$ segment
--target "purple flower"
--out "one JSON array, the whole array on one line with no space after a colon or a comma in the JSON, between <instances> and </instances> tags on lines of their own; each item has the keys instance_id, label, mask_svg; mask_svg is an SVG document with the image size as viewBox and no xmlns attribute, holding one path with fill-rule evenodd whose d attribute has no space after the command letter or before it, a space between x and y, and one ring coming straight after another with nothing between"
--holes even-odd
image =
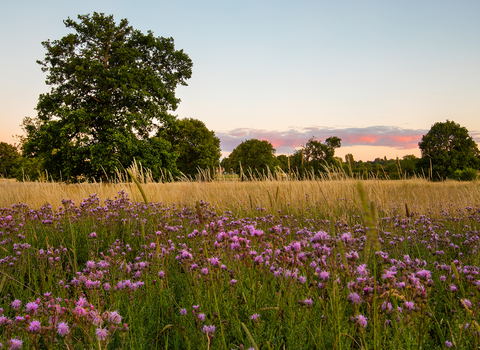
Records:
<instances>
[{"instance_id":1,"label":"purple flower","mask_svg":"<svg viewBox=\"0 0 480 350\"><path fill-rule=\"evenodd\" d=\"M122 316L116 311L112 311L114 312L109 313L108 320L108 322L115 324L117 324L117 325L121 323Z\"/></svg>"},{"instance_id":2,"label":"purple flower","mask_svg":"<svg viewBox=\"0 0 480 350\"><path fill-rule=\"evenodd\" d=\"M86 266L89 269L95 269L96 265L94 261L87 261Z\"/></svg>"},{"instance_id":3,"label":"purple flower","mask_svg":"<svg viewBox=\"0 0 480 350\"><path fill-rule=\"evenodd\" d=\"M443 282L447 281L446 280L446 276L442 275L441 277L440 275L440 280Z\"/></svg>"},{"instance_id":4,"label":"purple flower","mask_svg":"<svg viewBox=\"0 0 480 350\"><path fill-rule=\"evenodd\" d=\"M412 301L406 301L404 304L404 306L405 310L410 311L412 311L414 308L414 302Z\"/></svg>"},{"instance_id":5,"label":"purple flower","mask_svg":"<svg viewBox=\"0 0 480 350\"><path fill-rule=\"evenodd\" d=\"M450 285L450 289L453 293L454 292L457 290L457 287L453 284Z\"/></svg>"},{"instance_id":6,"label":"purple flower","mask_svg":"<svg viewBox=\"0 0 480 350\"><path fill-rule=\"evenodd\" d=\"M320 271L319 277L324 281L328 280L330 276L330 273L326 271L322 271L321 273Z\"/></svg>"},{"instance_id":7,"label":"purple flower","mask_svg":"<svg viewBox=\"0 0 480 350\"><path fill-rule=\"evenodd\" d=\"M416 276L422 279L426 280L431 278L431 272L427 270L421 270L416 272Z\"/></svg>"},{"instance_id":8,"label":"purple flower","mask_svg":"<svg viewBox=\"0 0 480 350\"><path fill-rule=\"evenodd\" d=\"M313 302L311 298L307 299L306 299L303 301L304 303L307 307L311 307L313 304Z\"/></svg>"},{"instance_id":9,"label":"purple flower","mask_svg":"<svg viewBox=\"0 0 480 350\"><path fill-rule=\"evenodd\" d=\"M258 317L259 319L260 315L256 313L254 314L249 318L255 322L258 322Z\"/></svg>"},{"instance_id":10,"label":"purple flower","mask_svg":"<svg viewBox=\"0 0 480 350\"><path fill-rule=\"evenodd\" d=\"M36 313L39 307L37 303L33 302L28 302L26 306L26 311L29 313L37 314Z\"/></svg>"},{"instance_id":11,"label":"purple flower","mask_svg":"<svg viewBox=\"0 0 480 350\"><path fill-rule=\"evenodd\" d=\"M16 299L11 303L11 307L16 311L18 311L20 308L22 304L22 302L20 300Z\"/></svg>"},{"instance_id":12,"label":"purple flower","mask_svg":"<svg viewBox=\"0 0 480 350\"><path fill-rule=\"evenodd\" d=\"M220 263L220 262L219 258L215 257L213 257L209 259L209 263L214 267L218 266Z\"/></svg>"},{"instance_id":13,"label":"purple flower","mask_svg":"<svg viewBox=\"0 0 480 350\"><path fill-rule=\"evenodd\" d=\"M205 325L202 330L203 330L204 333L208 335L213 335L213 334L215 331L215 326L213 325L207 326Z\"/></svg>"},{"instance_id":14,"label":"purple flower","mask_svg":"<svg viewBox=\"0 0 480 350\"><path fill-rule=\"evenodd\" d=\"M358 315L357 318L357 322L361 327L366 328L368 321L367 323L367 319L366 317L362 315Z\"/></svg>"},{"instance_id":15,"label":"purple flower","mask_svg":"<svg viewBox=\"0 0 480 350\"><path fill-rule=\"evenodd\" d=\"M159 271L158 276L160 277L158 278L164 279L165 277L165 272L163 271Z\"/></svg>"},{"instance_id":16,"label":"purple flower","mask_svg":"<svg viewBox=\"0 0 480 350\"><path fill-rule=\"evenodd\" d=\"M95 332L96 332L97 339L100 341L104 341L106 340L108 336L108 332L107 329L101 328L97 328Z\"/></svg>"},{"instance_id":17,"label":"purple flower","mask_svg":"<svg viewBox=\"0 0 480 350\"><path fill-rule=\"evenodd\" d=\"M209 272L208 268L204 268L201 270L202 274L207 275Z\"/></svg>"},{"instance_id":18,"label":"purple flower","mask_svg":"<svg viewBox=\"0 0 480 350\"><path fill-rule=\"evenodd\" d=\"M57 333L62 337L68 334L70 330L68 324L66 322L62 322L57 325Z\"/></svg>"},{"instance_id":19,"label":"purple flower","mask_svg":"<svg viewBox=\"0 0 480 350\"><path fill-rule=\"evenodd\" d=\"M354 304L359 304L361 300L360 296L355 292L353 293L352 293L347 297L347 301L349 301L353 303Z\"/></svg>"},{"instance_id":20,"label":"purple flower","mask_svg":"<svg viewBox=\"0 0 480 350\"><path fill-rule=\"evenodd\" d=\"M183 307L180 311L180 313L183 317L184 316L187 314L187 310L184 308Z\"/></svg>"},{"instance_id":21,"label":"purple flower","mask_svg":"<svg viewBox=\"0 0 480 350\"><path fill-rule=\"evenodd\" d=\"M35 333L39 333L41 330L41 323L37 320L33 320L33 321L29 323L29 325L27 329L28 332Z\"/></svg>"},{"instance_id":22,"label":"purple flower","mask_svg":"<svg viewBox=\"0 0 480 350\"><path fill-rule=\"evenodd\" d=\"M307 278L303 276L300 276L298 280L300 282L298 283L304 284L306 282Z\"/></svg>"},{"instance_id":23,"label":"purple flower","mask_svg":"<svg viewBox=\"0 0 480 350\"><path fill-rule=\"evenodd\" d=\"M445 341L445 345L447 348L451 348L453 344L451 344L453 343L449 341Z\"/></svg>"},{"instance_id":24,"label":"purple flower","mask_svg":"<svg viewBox=\"0 0 480 350\"><path fill-rule=\"evenodd\" d=\"M205 315L206 314L202 313L198 315L198 318L202 323L205 319Z\"/></svg>"},{"instance_id":25,"label":"purple flower","mask_svg":"<svg viewBox=\"0 0 480 350\"><path fill-rule=\"evenodd\" d=\"M237 282L237 280L236 279L232 279L229 284L232 286L234 286Z\"/></svg>"},{"instance_id":26,"label":"purple flower","mask_svg":"<svg viewBox=\"0 0 480 350\"><path fill-rule=\"evenodd\" d=\"M23 341L15 338L10 340L10 346L9 350L17 350L21 349Z\"/></svg>"},{"instance_id":27,"label":"purple flower","mask_svg":"<svg viewBox=\"0 0 480 350\"><path fill-rule=\"evenodd\" d=\"M470 308L472 304L471 303L468 299L465 299L461 300L462 304L467 308Z\"/></svg>"}]
</instances>

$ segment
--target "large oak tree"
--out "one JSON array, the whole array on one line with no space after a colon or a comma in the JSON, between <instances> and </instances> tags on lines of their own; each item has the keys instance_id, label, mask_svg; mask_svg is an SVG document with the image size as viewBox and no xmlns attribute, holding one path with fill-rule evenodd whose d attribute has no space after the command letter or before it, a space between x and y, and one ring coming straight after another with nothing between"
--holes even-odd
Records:
<instances>
[{"instance_id":1,"label":"large oak tree","mask_svg":"<svg viewBox=\"0 0 480 350\"><path fill-rule=\"evenodd\" d=\"M175 171L175 156L168 141L152 136L160 126L167 127L176 120L169 112L176 110L179 100L175 95L177 85L187 85L186 80L191 77L192 60L181 50L175 50L173 38L156 37L149 31L145 34L129 26L125 18L116 24L112 15L93 13L93 15L78 15L78 22L68 18L63 24L74 31L58 40L42 42L46 52L44 60L38 62L47 74L46 82L52 89L39 97L37 118L25 118L23 124L26 135L21 146L26 156L42 156L44 166L53 177L74 180L82 176L97 178L113 175L116 167L131 165L134 158L153 171L154 176L159 176L161 169Z\"/></svg>"},{"instance_id":2,"label":"large oak tree","mask_svg":"<svg viewBox=\"0 0 480 350\"><path fill-rule=\"evenodd\" d=\"M467 128L461 126L453 121L448 120L445 122L438 122L433 125L428 133L423 136L419 145L422 155L419 166L423 169L425 174L430 174L431 178L435 180L441 180L452 176L458 170L470 169L480 169L480 153L477 144L469 134Z\"/></svg>"}]
</instances>

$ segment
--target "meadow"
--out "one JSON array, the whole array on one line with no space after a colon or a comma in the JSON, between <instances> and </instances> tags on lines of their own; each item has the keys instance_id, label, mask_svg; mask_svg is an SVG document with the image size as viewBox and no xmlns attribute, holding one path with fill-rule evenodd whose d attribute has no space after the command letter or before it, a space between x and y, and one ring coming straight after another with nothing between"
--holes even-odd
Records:
<instances>
[{"instance_id":1,"label":"meadow","mask_svg":"<svg viewBox=\"0 0 480 350\"><path fill-rule=\"evenodd\" d=\"M141 183L144 196L134 182L64 184L48 182L29 183L0 180L0 342L5 349L424 349L474 349L479 347L480 269L479 254L480 182L431 182L421 179L391 181L374 179L361 181L344 179L180 182L170 183Z\"/></svg>"}]
</instances>

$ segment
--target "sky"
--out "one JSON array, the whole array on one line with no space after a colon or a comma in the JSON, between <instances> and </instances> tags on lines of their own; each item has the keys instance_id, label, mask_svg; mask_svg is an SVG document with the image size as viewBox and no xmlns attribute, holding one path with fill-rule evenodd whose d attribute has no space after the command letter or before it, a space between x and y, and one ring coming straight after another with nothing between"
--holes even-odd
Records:
<instances>
[{"instance_id":1,"label":"sky","mask_svg":"<svg viewBox=\"0 0 480 350\"><path fill-rule=\"evenodd\" d=\"M34 117L39 94L50 91L45 82L46 76L35 61L45 58L41 41L59 39L70 32L63 24L64 19L95 12L113 14L116 21L126 17L131 26L144 32L150 30L157 36L174 37L176 49L183 49L193 61L193 74L186 87L178 87L176 94L182 101L174 113L180 118L188 117L201 120L220 137L223 154L227 155L240 143L252 137L271 141L278 154L291 154L313 136L322 141L333 135L342 138L342 146L335 154L341 157L351 152L356 160L372 160L378 157L396 158L409 154L421 156L417 144L434 123L452 120L467 128L474 139L480 141L480 1L408 0L375 1L371 0L334 1L190 0L169 1L159 0L115 1L19 0L3 2L0 14L0 141L13 143L18 141L12 135L22 135L21 123L25 116Z\"/></svg>"}]
</instances>

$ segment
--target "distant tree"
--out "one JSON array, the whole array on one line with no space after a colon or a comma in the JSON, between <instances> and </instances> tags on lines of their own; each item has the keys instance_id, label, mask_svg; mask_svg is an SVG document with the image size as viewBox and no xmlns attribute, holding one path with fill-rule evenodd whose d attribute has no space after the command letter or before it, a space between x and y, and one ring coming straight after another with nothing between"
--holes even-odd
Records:
<instances>
[{"instance_id":1,"label":"distant tree","mask_svg":"<svg viewBox=\"0 0 480 350\"><path fill-rule=\"evenodd\" d=\"M0 142L0 177L8 178L14 176L15 169L18 165L19 157L20 159L20 154L16 146L4 142Z\"/></svg>"},{"instance_id":2,"label":"distant tree","mask_svg":"<svg viewBox=\"0 0 480 350\"><path fill-rule=\"evenodd\" d=\"M323 143L312 136L308 141L301 149L295 151L293 161L294 165L299 172L301 176L307 175L307 171L310 175L312 171L316 173L325 171L324 165L339 165L337 160L335 158L335 149L341 147L341 139L337 137L329 137Z\"/></svg>"},{"instance_id":3,"label":"distant tree","mask_svg":"<svg viewBox=\"0 0 480 350\"><path fill-rule=\"evenodd\" d=\"M401 167L403 174L404 174L408 177L410 177L416 174L420 175L420 173L418 167L418 163L420 159L418 158L414 155L405 155L401 161Z\"/></svg>"},{"instance_id":4,"label":"distant tree","mask_svg":"<svg viewBox=\"0 0 480 350\"><path fill-rule=\"evenodd\" d=\"M278 166L285 172L288 173L290 169L289 168L289 158L285 155L280 155L276 157L277 159Z\"/></svg>"},{"instance_id":5,"label":"distant tree","mask_svg":"<svg viewBox=\"0 0 480 350\"><path fill-rule=\"evenodd\" d=\"M179 171L186 175L194 176L198 173L198 169L211 169L219 166L219 161L221 154L220 143L220 139L216 137L214 132L208 129L202 121L190 118L177 120L176 125L168 127L161 127L157 135L162 138L170 142L173 150L178 156L176 164Z\"/></svg>"},{"instance_id":6,"label":"distant tree","mask_svg":"<svg viewBox=\"0 0 480 350\"><path fill-rule=\"evenodd\" d=\"M454 174L456 170L463 170L469 168L476 169L480 169L480 152L476 143L469 134L467 129L452 121L447 120L446 122L438 122L433 125L428 133L423 136L419 145L422 155L422 157L419 163L425 174L430 174L431 178L435 180L439 180L449 178Z\"/></svg>"},{"instance_id":7,"label":"distant tree","mask_svg":"<svg viewBox=\"0 0 480 350\"><path fill-rule=\"evenodd\" d=\"M149 137L162 125L167 126L174 123L175 118L168 112L175 110L180 100L174 95L177 85L186 85L186 80L191 77L192 61L182 50L175 50L173 38L154 37L150 31L145 34L132 28L124 18L117 25L112 17L96 12L91 15L78 15L78 22L68 18L63 24L74 31L59 40L42 42L47 52L43 61L38 61L47 76L46 83L51 86L50 92L40 95L37 107L38 117L24 119L23 126L26 136L23 140L22 149L25 156L40 156L43 160L45 169L55 178L74 180L81 176L100 178L104 175L111 176L120 165L129 166L135 159L148 167L158 176L161 169L175 171L175 156L169 152L171 145L164 140Z\"/></svg>"},{"instance_id":8,"label":"distant tree","mask_svg":"<svg viewBox=\"0 0 480 350\"><path fill-rule=\"evenodd\" d=\"M273 147L271 143L265 140L251 139L243 142L234 149L228 158L228 166L233 169L238 174L242 168L245 175L249 175L249 170L256 176L264 174L267 174L267 167L272 172L277 164L277 161L275 155L276 150Z\"/></svg>"}]
</instances>

